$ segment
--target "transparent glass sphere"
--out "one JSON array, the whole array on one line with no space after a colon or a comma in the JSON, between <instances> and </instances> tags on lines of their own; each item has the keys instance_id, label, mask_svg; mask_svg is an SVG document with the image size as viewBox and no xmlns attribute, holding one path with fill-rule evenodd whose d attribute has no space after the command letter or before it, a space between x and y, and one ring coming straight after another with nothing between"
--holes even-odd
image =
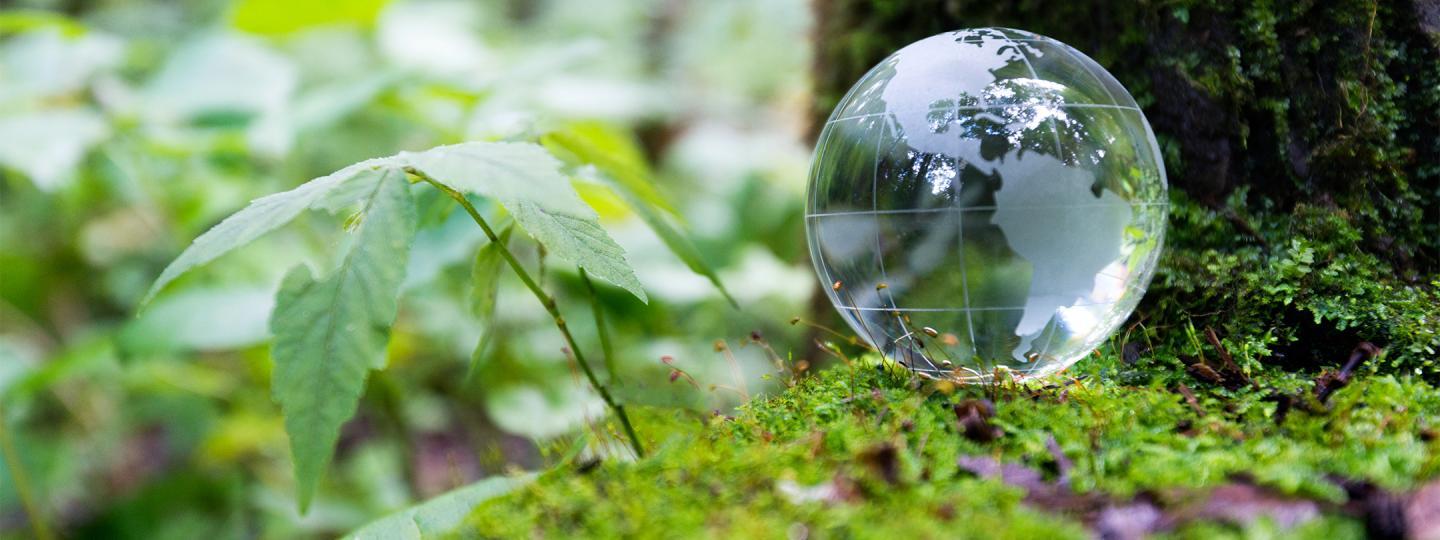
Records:
<instances>
[{"instance_id":1,"label":"transparent glass sphere","mask_svg":"<svg viewBox=\"0 0 1440 540\"><path fill-rule=\"evenodd\" d=\"M837 106L820 134L809 180L806 222L811 256L831 301L853 329L889 357L924 375L964 380L988 378L1003 370L1018 378L1045 376L1068 367L1106 340L1132 312L1151 278L1162 245L1168 211L1166 178L1156 139L1134 99L1107 71L1072 47L1043 36L1001 27L952 31L920 40L889 56L857 82Z\"/></svg>"}]
</instances>

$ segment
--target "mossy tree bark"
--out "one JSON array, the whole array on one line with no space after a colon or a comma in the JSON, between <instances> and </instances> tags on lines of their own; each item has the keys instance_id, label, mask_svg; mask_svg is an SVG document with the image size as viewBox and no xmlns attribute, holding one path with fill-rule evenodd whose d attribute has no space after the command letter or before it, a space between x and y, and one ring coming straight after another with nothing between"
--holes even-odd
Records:
<instances>
[{"instance_id":1,"label":"mossy tree bark","mask_svg":"<svg viewBox=\"0 0 1440 540\"><path fill-rule=\"evenodd\" d=\"M1433 0L1246 1L1200 0L1121 2L1003 2L968 0L816 0L816 119L818 124L855 80L889 53L927 35L966 27L1007 26L1042 33L1073 45L1106 66L1136 96L1160 139L1177 204L1164 266L1137 318L1153 328L1217 327L1229 346L1255 348L1249 360L1295 366L1337 362L1359 340L1391 345L1391 365L1436 374L1440 289L1440 3ZM1185 361L1179 347L1166 353Z\"/></svg>"}]
</instances>

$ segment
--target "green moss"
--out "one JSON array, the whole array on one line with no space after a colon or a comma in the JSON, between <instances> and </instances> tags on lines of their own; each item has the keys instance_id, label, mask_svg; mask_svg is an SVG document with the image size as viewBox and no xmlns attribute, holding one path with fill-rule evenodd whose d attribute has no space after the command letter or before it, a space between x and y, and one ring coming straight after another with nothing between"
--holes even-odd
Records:
<instances>
[{"instance_id":1,"label":"green moss","mask_svg":"<svg viewBox=\"0 0 1440 540\"><path fill-rule=\"evenodd\" d=\"M1128 339L1149 346L1143 368L1154 369L1159 364L1179 367L1202 357L1216 358L1218 351L1191 334L1210 327L1223 337L1227 348L1245 368L1255 369L1265 365L1296 369L1341 365L1355 345L1364 340L1388 347L1379 364L1391 371L1433 376L1440 372L1440 275L1432 276L1429 283L1397 279L1390 263L1377 254L1354 248L1363 235L1348 212L1300 203L1284 216L1273 215L1244 188L1236 191L1220 210L1198 204L1179 193L1174 197L1170 241L1179 247L1166 250L1158 273L1135 319L1138 328Z\"/></svg>"},{"instance_id":2,"label":"green moss","mask_svg":"<svg viewBox=\"0 0 1440 540\"><path fill-rule=\"evenodd\" d=\"M1366 480L1391 489L1407 489L1440 473L1440 445L1425 441L1429 419L1440 413L1440 391L1420 380L1362 372L1358 381L1336 392L1323 412L1292 411L1282 423L1275 420L1275 404L1263 398L1270 390L1235 391L1198 388L1198 412L1170 388L1158 385L1126 386L1093 380L1045 388L952 387L943 383L919 383L903 373L871 367L839 367L808 377L781 394L749 404L733 418L713 417L703 420L675 411L645 410L639 427L656 450L649 458L631 463L608 461L585 473L563 466L525 488L477 508L462 536L624 537L777 537L798 526L820 537L892 537L908 533L925 537L1084 537L1080 517L1023 503L1023 490L962 472L956 458L976 454L1055 473L1059 465L1046 444L1052 436L1072 464L1070 484L1077 493L1098 493L1120 503L1143 492L1169 506L1182 505L1242 473L1274 491L1339 504L1347 497L1331 477ZM994 397L998 409L993 421L1005 434L990 443L963 437L951 406L962 399ZM1357 537L1364 526L1347 516L1331 513L1294 531L1308 537ZM834 502L796 502L781 485L841 485L852 494ZM1287 373L1265 373L1258 379L1264 387L1303 391L1309 382ZM1181 537L1206 537L1216 532L1246 532L1221 523L1193 523L1171 532ZM882 447L895 449L893 462L874 458ZM1273 523L1251 523L1252 533L1275 529ZM1102 366L1122 363L1108 355L1093 362Z\"/></svg>"},{"instance_id":3,"label":"green moss","mask_svg":"<svg viewBox=\"0 0 1440 540\"><path fill-rule=\"evenodd\" d=\"M1243 525L1204 520L1184 522L1163 534L1179 538L1248 537L1357 538L1366 535L1364 522L1339 510L1349 496L1338 480L1367 482L1399 492L1440 477L1440 447L1432 423L1440 409L1440 230L1440 41L1417 25L1412 3L1182 0L1162 3L839 0L820 3L816 72L819 119L867 68L908 42L949 29L990 25L1024 28L1056 37L1094 56L1132 90L1157 129L1174 187L1172 222L1161 269L1129 327L1069 373L1077 379L1047 388L963 387L917 382L904 373L869 367L839 367L819 373L778 395L746 405L734 418L698 418L676 411L643 410L640 428L656 453L635 463L608 461L585 473L568 466L549 472L526 488L476 508L461 536L777 537L802 528L818 537L986 537L1087 536L1086 514L1033 506L1021 488L962 472L958 456L985 456L1055 474L1062 468L1049 442L1064 452L1070 489L1092 500L1122 503L1144 497L1173 512L1242 477L1278 494L1318 501L1323 516L1286 531L1267 519ZM1338 366L1364 340L1387 348L1323 405L1311 398L1317 368ZM1000 438L983 443L964 436L951 406L980 396L995 400ZM1230 355L1254 383L1228 389L1196 381L1185 367ZM841 486L839 500L802 502L786 492L796 486ZM1277 396L1298 396L1300 405L1280 412ZM1177 391L1182 383L1195 387L1193 404Z\"/></svg>"}]
</instances>

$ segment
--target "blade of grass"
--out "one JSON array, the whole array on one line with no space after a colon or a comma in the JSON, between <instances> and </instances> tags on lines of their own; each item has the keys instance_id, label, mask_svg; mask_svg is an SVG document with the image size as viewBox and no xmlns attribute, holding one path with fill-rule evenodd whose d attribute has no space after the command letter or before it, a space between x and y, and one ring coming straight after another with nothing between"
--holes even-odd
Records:
<instances>
[{"instance_id":1,"label":"blade of grass","mask_svg":"<svg viewBox=\"0 0 1440 540\"><path fill-rule=\"evenodd\" d=\"M582 267L579 272L582 280L586 287L589 294L592 313L595 320L602 349L602 360L608 375L608 382L613 383L618 381L618 372L616 367L612 343L609 337L608 326L593 283L584 269Z\"/></svg>"}]
</instances>

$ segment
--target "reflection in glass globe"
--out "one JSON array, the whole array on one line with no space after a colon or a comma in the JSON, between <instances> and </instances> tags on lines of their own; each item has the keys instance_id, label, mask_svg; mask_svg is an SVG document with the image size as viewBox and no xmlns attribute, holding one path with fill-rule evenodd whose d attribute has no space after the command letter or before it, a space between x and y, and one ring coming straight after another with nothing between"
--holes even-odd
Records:
<instances>
[{"instance_id":1,"label":"reflection in glass globe","mask_svg":"<svg viewBox=\"0 0 1440 540\"><path fill-rule=\"evenodd\" d=\"M986 28L945 33L918 41L889 56L861 79L838 104L821 133L810 175L806 222L811 255L832 302L854 330L886 354L925 376L984 380L1003 367L1019 377L1045 376L1073 364L1111 335L1137 305L1156 266L1168 212L1165 175L1155 138L1134 99L1108 72L1083 54L1053 39L1014 29Z\"/></svg>"}]
</instances>

